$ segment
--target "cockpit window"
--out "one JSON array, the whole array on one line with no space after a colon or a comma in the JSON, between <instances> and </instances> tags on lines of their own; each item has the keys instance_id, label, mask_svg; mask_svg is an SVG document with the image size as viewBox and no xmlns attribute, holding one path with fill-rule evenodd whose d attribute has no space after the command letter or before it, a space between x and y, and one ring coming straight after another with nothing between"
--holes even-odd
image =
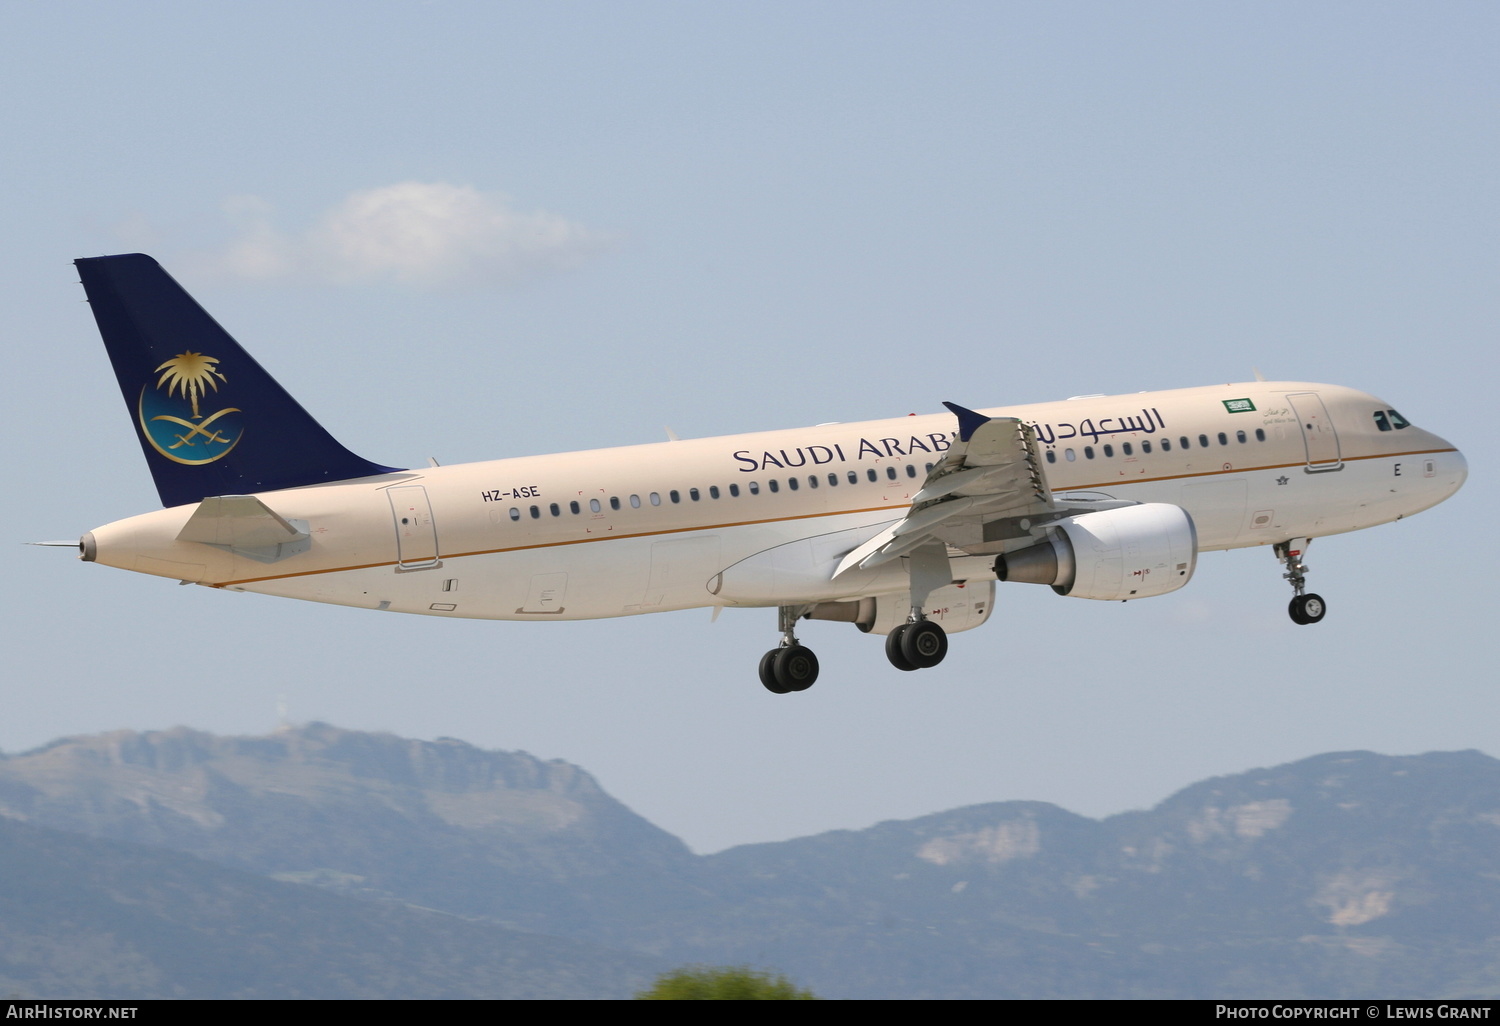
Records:
<instances>
[{"instance_id":1,"label":"cockpit window","mask_svg":"<svg viewBox=\"0 0 1500 1026\"><path fill-rule=\"evenodd\" d=\"M1389 415L1391 423L1396 429L1403 429L1409 427L1410 423L1395 410L1386 411Z\"/></svg>"},{"instance_id":2,"label":"cockpit window","mask_svg":"<svg viewBox=\"0 0 1500 1026\"><path fill-rule=\"evenodd\" d=\"M1378 429L1383 432L1388 432L1392 429L1385 411L1376 410L1373 415Z\"/></svg>"}]
</instances>

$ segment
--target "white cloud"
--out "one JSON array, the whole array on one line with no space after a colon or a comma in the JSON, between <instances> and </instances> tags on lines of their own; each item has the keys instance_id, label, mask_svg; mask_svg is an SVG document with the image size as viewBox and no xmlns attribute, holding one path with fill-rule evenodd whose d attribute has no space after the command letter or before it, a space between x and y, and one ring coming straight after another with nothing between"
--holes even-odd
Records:
<instances>
[{"instance_id":1,"label":"white cloud","mask_svg":"<svg viewBox=\"0 0 1500 1026\"><path fill-rule=\"evenodd\" d=\"M354 192L320 216L312 227L299 234L288 234L272 226L270 205L254 197L237 197L226 203L226 213L237 226L239 235L217 261L227 274L261 280L293 275L342 283L390 282L427 287L503 284L540 274L575 267L605 247L606 238L548 211L517 211L506 196L451 184L409 182Z\"/></svg>"}]
</instances>

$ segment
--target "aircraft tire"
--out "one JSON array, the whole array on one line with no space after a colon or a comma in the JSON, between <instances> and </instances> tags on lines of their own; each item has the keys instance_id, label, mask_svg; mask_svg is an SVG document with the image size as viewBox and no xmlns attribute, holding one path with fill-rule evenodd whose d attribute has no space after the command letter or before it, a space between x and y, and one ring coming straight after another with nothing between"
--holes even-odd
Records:
<instances>
[{"instance_id":1,"label":"aircraft tire","mask_svg":"<svg viewBox=\"0 0 1500 1026\"><path fill-rule=\"evenodd\" d=\"M1300 625L1310 625L1320 622L1326 614L1326 603L1319 595L1309 593L1294 598L1288 612L1294 622Z\"/></svg>"},{"instance_id":2,"label":"aircraft tire","mask_svg":"<svg viewBox=\"0 0 1500 1026\"><path fill-rule=\"evenodd\" d=\"M819 672L818 660L812 651L804 646L797 644L775 650L772 662L772 674L777 683L785 690L781 693L805 691L815 683Z\"/></svg>"},{"instance_id":3,"label":"aircraft tire","mask_svg":"<svg viewBox=\"0 0 1500 1026\"><path fill-rule=\"evenodd\" d=\"M917 668L929 668L938 665L946 655L948 647L946 633L939 624L930 621L923 620L908 625L901 639L900 645L904 658Z\"/></svg>"},{"instance_id":4,"label":"aircraft tire","mask_svg":"<svg viewBox=\"0 0 1500 1026\"><path fill-rule=\"evenodd\" d=\"M890 631L886 637L885 649L887 658L894 667L903 671L912 671L918 668L915 664L909 661L904 653L902 641L911 624L902 624Z\"/></svg>"},{"instance_id":5,"label":"aircraft tire","mask_svg":"<svg viewBox=\"0 0 1500 1026\"><path fill-rule=\"evenodd\" d=\"M774 663L776 656L783 650L778 648L767 651L760 660L759 669L759 676L762 684L769 691L775 694L783 694L788 693L789 689L783 686L777 679L774 672Z\"/></svg>"}]
</instances>

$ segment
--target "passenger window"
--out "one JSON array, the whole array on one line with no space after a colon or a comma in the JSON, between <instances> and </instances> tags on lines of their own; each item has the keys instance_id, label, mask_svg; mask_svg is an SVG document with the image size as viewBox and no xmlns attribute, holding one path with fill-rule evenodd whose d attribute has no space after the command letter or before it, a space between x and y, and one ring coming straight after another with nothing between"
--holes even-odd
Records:
<instances>
[{"instance_id":1,"label":"passenger window","mask_svg":"<svg viewBox=\"0 0 1500 1026\"><path fill-rule=\"evenodd\" d=\"M1151 442L1148 440L1143 440L1141 443L1142 454L1148 454L1152 452ZM1128 452L1128 442L1127 444L1127 454Z\"/></svg>"},{"instance_id":2,"label":"passenger window","mask_svg":"<svg viewBox=\"0 0 1500 1026\"><path fill-rule=\"evenodd\" d=\"M601 505L598 499L596 497L595 499L591 499L589 504L591 512L596 513L601 513Z\"/></svg>"},{"instance_id":3,"label":"passenger window","mask_svg":"<svg viewBox=\"0 0 1500 1026\"><path fill-rule=\"evenodd\" d=\"M1224 446L1228 444L1227 434L1223 432L1219 432L1217 436L1220 445Z\"/></svg>"},{"instance_id":4,"label":"passenger window","mask_svg":"<svg viewBox=\"0 0 1500 1026\"><path fill-rule=\"evenodd\" d=\"M695 487L689 490L689 494L691 501L696 502L700 501L701 498L699 489Z\"/></svg>"},{"instance_id":5,"label":"passenger window","mask_svg":"<svg viewBox=\"0 0 1500 1026\"><path fill-rule=\"evenodd\" d=\"M816 475L809 475L808 480L809 487L815 489L819 486L819 481Z\"/></svg>"},{"instance_id":6,"label":"passenger window","mask_svg":"<svg viewBox=\"0 0 1500 1026\"><path fill-rule=\"evenodd\" d=\"M799 489L799 479L795 477L789 479L788 484L789 489L794 491ZM775 489L773 486L773 492Z\"/></svg>"},{"instance_id":7,"label":"passenger window","mask_svg":"<svg viewBox=\"0 0 1500 1026\"><path fill-rule=\"evenodd\" d=\"M1050 449L1046 451L1045 458L1048 463L1056 463L1056 451Z\"/></svg>"},{"instance_id":8,"label":"passenger window","mask_svg":"<svg viewBox=\"0 0 1500 1026\"><path fill-rule=\"evenodd\" d=\"M1075 450L1070 447L1065 449L1065 457L1067 461L1072 462L1076 460Z\"/></svg>"},{"instance_id":9,"label":"passenger window","mask_svg":"<svg viewBox=\"0 0 1500 1026\"><path fill-rule=\"evenodd\" d=\"M1104 457L1113 457L1114 453L1112 444L1106 444L1102 447Z\"/></svg>"},{"instance_id":10,"label":"passenger window","mask_svg":"<svg viewBox=\"0 0 1500 1026\"><path fill-rule=\"evenodd\" d=\"M1085 458L1091 460L1095 458L1094 450L1092 446L1084 446L1084 452Z\"/></svg>"},{"instance_id":11,"label":"passenger window","mask_svg":"<svg viewBox=\"0 0 1500 1026\"><path fill-rule=\"evenodd\" d=\"M716 500L720 498L720 490L718 486L710 486L709 493L710 497Z\"/></svg>"},{"instance_id":12,"label":"passenger window","mask_svg":"<svg viewBox=\"0 0 1500 1026\"><path fill-rule=\"evenodd\" d=\"M1190 448L1190 439L1186 436L1180 436L1179 441L1180 447L1185 450Z\"/></svg>"},{"instance_id":13,"label":"passenger window","mask_svg":"<svg viewBox=\"0 0 1500 1026\"><path fill-rule=\"evenodd\" d=\"M873 483L878 481L878 476L876 470L873 468L868 468L867 471L868 480Z\"/></svg>"},{"instance_id":14,"label":"passenger window","mask_svg":"<svg viewBox=\"0 0 1500 1026\"><path fill-rule=\"evenodd\" d=\"M529 507L530 516L534 519L539 519L541 514L538 506L533 505Z\"/></svg>"},{"instance_id":15,"label":"passenger window","mask_svg":"<svg viewBox=\"0 0 1500 1026\"><path fill-rule=\"evenodd\" d=\"M851 470L847 472L847 479L850 484L857 484L858 480L857 472Z\"/></svg>"},{"instance_id":16,"label":"passenger window","mask_svg":"<svg viewBox=\"0 0 1500 1026\"><path fill-rule=\"evenodd\" d=\"M581 507L578 501L574 500L569 503L571 513L576 515L581 513Z\"/></svg>"},{"instance_id":17,"label":"passenger window","mask_svg":"<svg viewBox=\"0 0 1500 1026\"><path fill-rule=\"evenodd\" d=\"M1161 441L1161 447L1163 452L1167 452L1171 451L1171 444L1170 439L1164 438Z\"/></svg>"},{"instance_id":18,"label":"passenger window","mask_svg":"<svg viewBox=\"0 0 1500 1026\"><path fill-rule=\"evenodd\" d=\"M517 521L522 518L519 508L513 507L509 511L510 519L513 521Z\"/></svg>"},{"instance_id":19,"label":"passenger window","mask_svg":"<svg viewBox=\"0 0 1500 1026\"><path fill-rule=\"evenodd\" d=\"M1247 434L1242 430L1236 432L1237 441L1241 444L1247 443Z\"/></svg>"},{"instance_id":20,"label":"passenger window","mask_svg":"<svg viewBox=\"0 0 1500 1026\"><path fill-rule=\"evenodd\" d=\"M650 501L653 506L661 506L661 498L658 492L654 492L649 493L649 497Z\"/></svg>"},{"instance_id":21,"label":"passenger window","mask_svg":"<svg viewBox=\"0 0 1500 1026\"><path fill-rule=\"evenodd\" d=\"M828 475L828 482L831 487L835 487L839 484L838 474L831 472Z\"/></svg>"},{"instance_id":22,"label":"passenger window","mask_svg":"<svg viewBox=\"0 0 1500 1026\"><path fill-rule=\"evenodd\" d=\"M934 464L929 462L924 465L924 468L927 473L931 473Z\"/></svg>"},{"instance_id":23,"label":"passenger window","mask_svg":"<svg viewBox=\"0 0 1500 1026\"><path fill-rule=\"evenodd\" d=\"M1266 440L1266 435L1264 429L1261 428L1257 428L1255 433L1258 441L1263 442Z\"/></svg>"},{"instance_id":24,"label":"passenger window","mask_svg":"<svg viewBox=\"0 0 1500 1026\"><path fill-rule=\"evenodd\" d=\"M621 509L620 499L616 496L611 496L609 501L610 503L611 509L617 511Z\"/></svg>"},{"instance_id":25,"label":"passenger window","mask_svg":"<svg viewBox=\"0 0 1500 1026\"><path fill-rule=\"evenodd\" d=\"M633 508L639 509L641 505L640 497L636 494L632 494L629 498L630 504Z\"/></svg>"},{"instance_id":26,"label":"passenger window","mask_svg":"<svg viewBox=\"0 0 1500 1026\"><path fill-rule=\"evenodd\" d=\"M669 493L669 498L671 502L675 504L680 503L681 499L679 491L675 490L671 490Z\"/></svg>"},{"instance_id":27,"label":"passenger window","mask_svg":"<svg viewBox=\"0 0 1500 1026\"><path fill-rule=\"evenodd\" d=\"M778 479L769 479L769 488L772 493L778 493L780 488Z\"/></svg>"},{"instance_id":28,"label":"passenger window","mask_svg":"<svg viewBox=\"0 0 1500 1026\"><path fill-rule=\"evenodd\" d=\"M897 472L895 466L887 466L887 478L893 481L897 479Z\"/></svg>"},{"instance_id":29,"label":"passenger window","mask_svg":"<svg viewBox=\"0 0 1500 1026\"><path fill-rule=\"evenodd\" d=\"M759 495L759 487L758 482L752 481L748 483L748 490L751 495Z\"/></svg>"},{"instance_id":30,"label":"passenger window","mask_svg":"<svg viewBox=\"0 0 1500 1026\"><path fill-rule=\"evenodd\" d=\"M1198 440L1201 447L1205 448L1209 447L1209 440L1207 434L1200 434Z\"/></svg>"},{"instance_id":31,"label":"passenger window","mask_svg":"<svg viewBox=\"0 0 1500 1026\"><path fill-rule=\"evenodd\" d=\"M551 503L549 506L549 510L552 516L556 517L560 515L560 506L556 503Z\"/></svg>"}]
</instances>

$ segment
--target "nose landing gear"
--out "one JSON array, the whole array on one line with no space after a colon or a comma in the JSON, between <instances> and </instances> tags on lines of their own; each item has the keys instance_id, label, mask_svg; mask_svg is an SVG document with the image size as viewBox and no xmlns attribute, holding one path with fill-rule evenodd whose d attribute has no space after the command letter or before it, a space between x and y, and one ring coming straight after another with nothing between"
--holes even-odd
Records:
<instances>
[{"instance_id":1,"label":"nose landing gear","mask_svg":"<svg viewBox=\"0 0 1500 1026\"><path fill-rule=\"evenodd\" d=\"M1326 613L1326 603L1318 594L1305 592L1307 565L1302 562L1302 557L1310 544L1310 539L1298 538L1273 545L1278 560L1288 568L1283 576L1294 588L1295 594L1288 607L1288 613L1293 622L1300 625L1308 625L1320 622Z\"/></svg>"}]
</instances>

